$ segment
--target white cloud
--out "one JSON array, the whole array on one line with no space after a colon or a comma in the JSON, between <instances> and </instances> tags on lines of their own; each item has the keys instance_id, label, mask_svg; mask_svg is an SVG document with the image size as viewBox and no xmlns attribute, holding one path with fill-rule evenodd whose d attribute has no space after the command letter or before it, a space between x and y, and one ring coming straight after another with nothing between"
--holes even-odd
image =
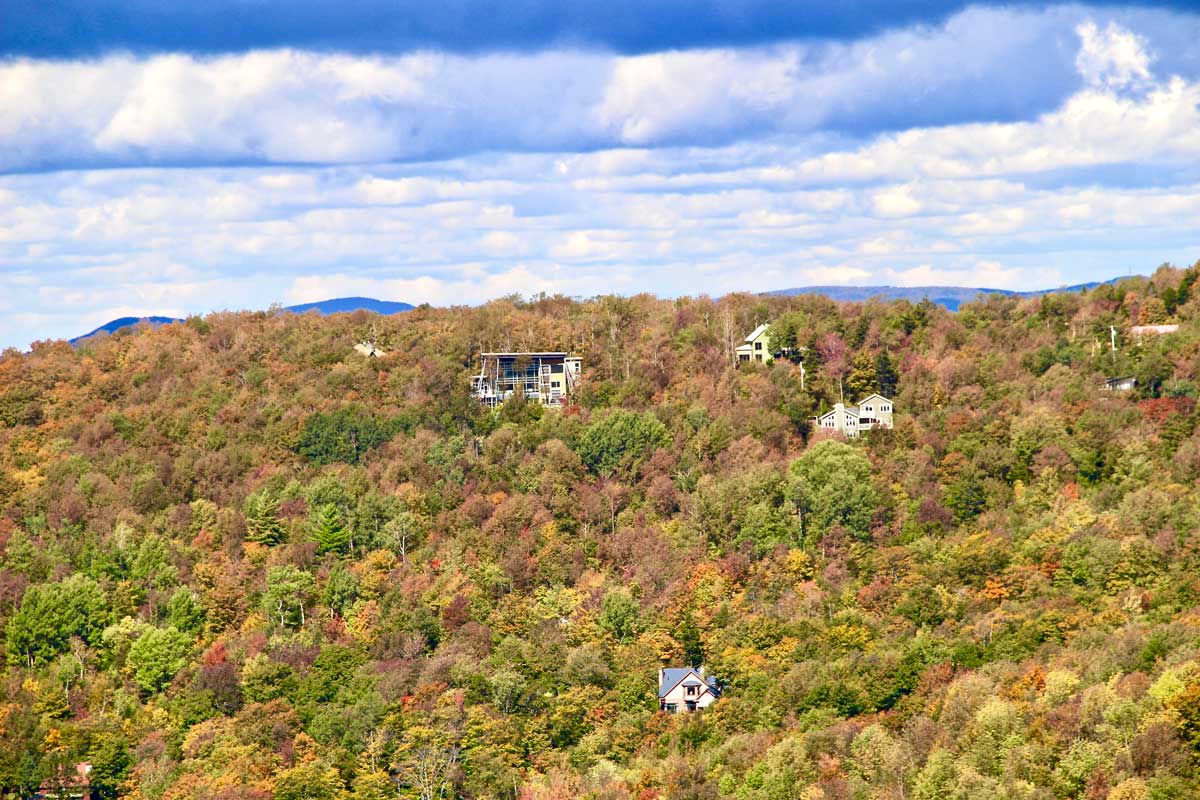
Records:
<instances>
[{"instance_id":1,"label":"white cloud","mask_svg":"<svg viewBox=\"0 0 1200 800\"><path fill-rule=\"evenodd\" d=\"M1076 67L1085 80L1093 86L1122 87L1150 79L1150 57L1146 50L1146 39L1110 21L1102 31L1093 21L1089 20L1080 24L1076 30L1081 40L1081 46L1076 58Z\"/></svg>"},{"instance_id":2,"label":"white cloud","mask_svg":"<svg viewBox=\"0 0 1200 800\"><path fill-rule=\"evenodd\" d=\"M624 59L601 53L372 58L281 52L208 59L115 57L81 64L19 61L0 64L0 166L32 166L47 158L190 158L201 152L219 160L428 158L424 161L297 167L82 170L0 176L0 345L81 332L119 309L139 314L245 308L355 294L434 304L474 303L507 293L649 291L665 295L767 290L805 284L948 283L1014 288L1045 287L1200 257L1194 233L1200 225L1200 81L1166 70L1167 49L1134 28L1101 20L1075 34L1083 10L1070 8L1034 13L967 11L941 28L898 32L853 45L803 45L661 54ZM1023 64L1048 37L1072 43L1061 57L1077 91L1022 121L932 122L880 134L817 130L875 108L891 126L894 108L948 90L932 76L957 54L1000 90L1014 59ZM1162 55L1150 70L1150 44ZM1170 17L1184 31L1192 18ZM1100 168L1122 170L1119 183Z\"/></svg>"},{"instance_id":3,"label":"white cloud","mask_svg":"<svg viewBox=\"0 0 1200 800\"><path fill-rule=\"evenodd\" d=\"M914 195L913 188L908 185L890 187L876 192L872 196L872 203L876 212L881 216L895 218L911 216L917 213L922 209L923 205Z\"/></svg>"},{"instance_id":4,"label":"white cloud","mask_svg":"<svg viewBox=\"0 0 1200 800\"><path fill-rule=\"evenodd\" d=\"M957 286L1017 290L1047 288L1053 287L1058 281L1058 271L1042 269L1031 270L1017 267L1009 268L995 261L977 261L969 266L956 268L937 268L930 264L924 264L901 270L888 269L883 272L888 280L899 286Z\"/></svg>"},{"instance_id":5,"label":"white cloud","mask_svg":"<svg viewBox=\"0 0 1200 800\"><path fill-rule=\"evenodd\" d=\"M143 58L125 55L78 62L19 59L0 63L0 171L87 164L357 163L469 156L480 151L590 152L600 148L694 144L707 146L831 131L856 135L882 130L1024 116L1062 101L1083 74L1098 91L1151 81L1146 36L1072 6L1037 10L969 8L939 26L893 31L854 43L787 43L766 47L697 49L624 57L602 52L572 50L467 56L422 52L383 57L273 50L207 58L176 53ZM1200 18L1144 12L1121 18L1186 41L1200 36ZM640 156L624 152L606 155L622 173ZM857 168L873 175L881 165L860 162L833 166L835 175ZM1058 43L1078 36L1077 53ZM569 156L558 163L570 170Z\"/></svg>"}]
</instances>

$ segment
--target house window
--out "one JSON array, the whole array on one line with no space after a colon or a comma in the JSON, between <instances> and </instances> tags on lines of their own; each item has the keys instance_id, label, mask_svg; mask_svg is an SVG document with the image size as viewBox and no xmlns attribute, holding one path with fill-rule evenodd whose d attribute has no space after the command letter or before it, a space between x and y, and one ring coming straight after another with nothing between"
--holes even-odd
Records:
<instances>
[{"instance_id":1,"label":"house window","mask_svg":"<svg viewBox=\"0 0 1200 800\"><path fill-rule=\"evenodd\" d=\"M696 686L686 686L686 694L689 696L694 696L696 693Z\"/></svg>"},{"instance_id":2,"label":"house window","mask_svg":"<svg viewBox=\"0 0 1200 800\"><path fill-rule=\"evenodd\" d=\"M678 708L676 703L666 703L665 710L670 713L674 713L677 712Z\"/></svg>"},{"instance_id":3,"label":"house window","mask_svg":"<svg viewBox=\"0 0 1200 800\"><path fill-rule=\"evenodd\" d=\"M750 354L742 353L744 354L739 354L739 361L746 362L750 361Z\"/></svg>"},{"instance_id":4,"label":"house window","mask_svg":"<svg viewBox=\"0 0 1200 800\"><path fill-rule=\"evenodd\" d=\"M762 362L764 359L762 354L756 354L756 357L757 361Z\"/></svg>"},{"instance_id":5,"label":"house window","mask_svg":"<svg viewBox=\"0 0 1200 800\"><path fill-rule=\"evenodd\" d=\"M697 707L697 703L694 701L688 700L690 701L686 701L686 707L687 711L692 712L690 711L695 711Z\"/></svg>"},{"instance_id":6,"label":"house window","mask_svg":"<svg viewBox=\"0 0 1200 800\"><path fill-rule=\"evenodd\" d=\"M759 341L754 343L754 348L756 351L760 351L764 348L762 348L762 343L763 342Z\"/></svg>"}]
</instances>

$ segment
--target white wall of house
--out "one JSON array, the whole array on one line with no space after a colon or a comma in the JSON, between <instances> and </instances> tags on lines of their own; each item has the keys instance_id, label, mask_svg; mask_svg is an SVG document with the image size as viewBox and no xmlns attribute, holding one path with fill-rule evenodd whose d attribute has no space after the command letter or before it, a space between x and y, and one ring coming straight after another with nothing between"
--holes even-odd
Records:
<instances>
[{"instance_id":1,"label":"white wall of house","mask_svg":"<svg viewBox=\"0 0 1200 800\"><path fill-rule=\"evenodd\" d=\"M696 686L686 685L690 681L684 681L671 690L662 700L663 705L666 710L680 712L705 708L713 703L716 698L709 687L701 682L695 681L700 684ZM688 703L695 703L695 708L689 707Z\"/></svg>"}]
</instances>

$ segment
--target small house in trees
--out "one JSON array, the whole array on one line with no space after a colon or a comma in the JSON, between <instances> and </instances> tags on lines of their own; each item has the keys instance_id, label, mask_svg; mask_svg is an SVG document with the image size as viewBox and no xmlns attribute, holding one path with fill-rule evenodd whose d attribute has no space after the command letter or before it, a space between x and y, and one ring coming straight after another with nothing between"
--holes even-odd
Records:
<instances>
[{"instance_id":1,"label":"small house in trees","mask_svg":"<svg viewBox=\"0 0 1200 800\"><path fill-rule=\"evenodd\" d=\"M719 685L715 678L706 675L704 667L694 668L664 668L659 670L659 687L658 696L661 709L672 713L683 712L690 712L705 708L713 703L720 695Z\"/></svg>"},{"instance_id":2,"label":"small house in trees","mask_svg":"<svg viewBox=\"0 0 1200 800\"><path fill-rule=\"evenodd\" d=\"M755 328L745 339L743 343L735 348L735 352L738 363L749 362L769 363L774 359L769 347L768 342L769 324L765 323Z\"/></svg>"},{"instance_id":3,"label":"small house in trees","mask_svg":"<svg viewBox=\"0 0 1200 800\"><path fill-rule=\"evenodd\" d=\"M75 764L72 769L67 765L62 765L50 775L46 781L32 796L34 800L83 800L92 796L90 777L93 764L83 762Z\"/></svg>"},{"instance_id":4,"label":"small house in trees","mask_svg":"<svg viewBox=\"0 0 1200 800\"><path fill-rule=\"evenodd\" d=\"M1124 376L1122 377L1111 377L1106 379L1103 389L1107 391L1132 391L1136 386L1136 378L1131 376Z\"/></svg>"},{"instance_id":5,"label":"small house in trees","mask_svg":"<svg viewBox=\"0 0 1200 800\"><path fill-rule=\"evenodd\" d=\"M837 403L831 411L817 417L813 421L816 428L827 431L836 432L848 437L857 437L861 432L877 428L892 428L894 405L892 400L876 393L862 399L855 405L848 406L843 403Z\"/></svg>"},{"instance_id":6,"label":"small house in trees","mask_svg":"<svg viewBox=\"0 0 1200 800\"><path fill-rule=\"evenodd\" d=\"M581 358L569 356L566 352L486 352L481 354L480 372L472 378L472 395L481 402L494 408L518 393L530 401L553 407L564 405L579 383L581 374Z\"/></svg>"},{"instance_id":7,"label":"small house in trees","mask_svg":"<svg viewBox=\"0 0 1200 800\"><path fill-rule=\"evenodd\" d=\"M1139 339L1148 335L1154 336L1159 335L1163 335L1176 332L1179 328L1179 324L1157 324L1155 325L1139 325L1131 327L1131 332L1135 339Z\"/></svg>"},{"instance_id":8,"label":"small house in trees","mask_svg":"<svg viewBox=\"0 0 1200 800\"><path fill-rule=\"evenodd\" d=\"M374 341L363 341L355 345L354 349L361 354L370 358L379 358L388 355L384 351L377 347Z\"/></svg>"}]
</instances>

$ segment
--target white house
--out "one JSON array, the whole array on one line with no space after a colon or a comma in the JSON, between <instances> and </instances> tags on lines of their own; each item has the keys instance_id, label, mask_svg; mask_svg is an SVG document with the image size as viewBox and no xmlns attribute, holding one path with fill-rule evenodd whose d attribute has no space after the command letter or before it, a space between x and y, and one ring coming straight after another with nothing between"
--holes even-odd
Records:
<instances>
[{"instance_id":1,"label":"white house","mask_svg":"<svg viewBox=\"0 0 1200 800\"><path fill-rule=\"evenodd\" d=\"M563 407L577 387L581 376L581 359L562 352L483 352L481 356L481 372L472 378L472 394L480 401L494 408L519 391L530 401L553 407Z\"/></svg>"},{"instance_id":2,"label":"white house","mask_svg":"<svg viewBox=\"0 0 1200 800\"><path fill-rule=\"evenodd\" d=\"M661 709L672 713L682 712L691 712L708 707L720 696L720 689L715 677L706 677L704 667L694 668L664 668L659 670L659 687L658 696Z\"/></svg>"},{"instance_id":3,"label":"white house","mask_svg":"<svg viewBox=\"0 0 1200 800\"><path fill-rule=\"evenodd\" d=\"M364 340L354 346L354 349L361 354L370 358L379 358L388 355L382 349L378 348L373 340Z\"/></svg>"},{"instance_id":4,"label":"white house","mask_svg":"<svg viewBox=\"0 0 1200 800\"><path fill-rule=\"evenodd\" d=\"M745 338L743 343L734 349L738 363L753 361L763 363L768 363L772 361L773 357L769 349L768 340L769 324L763 323L756 328Z\"/></svg>"},{"instance_id":5,"label":"white house","mask_svg":"<svg viewBox=\"0 0 1200 800\"><path fill-rule=\"evenodd\" d=\"M1137 381L1135 377L1129 376L1114 377L1105 379L1105 384L1102 388L1107 391L1130 391L1136 388Z\"/></svg>"},{"instance_id":6,"label":"white house","mask_svg":"<svg viewBox=\"0 0 1200 800\"><path fill-rule=\"evenodd\" d=\"M894 401L877 393L873 393L859 401L856 405L848 406L838 402L831 411L817 417L813 421L815 427L822 430L838 432L848 437L857 437L861 432L877 428L893 428Z\"/></svg>"},{"instance_id":7,"label":"white house","mask_svg":"<svg viewBox=\"0 0 1200 800\"><path fill-rule=\"evenodd\" d=\"M1163 335L1176 332L1179 328L1179 324L1159 324L1157 325L1139 325L1131 327L1131 332L1134 337L1139 339L1146 335Z\"/></svg>"}]
</instances>

